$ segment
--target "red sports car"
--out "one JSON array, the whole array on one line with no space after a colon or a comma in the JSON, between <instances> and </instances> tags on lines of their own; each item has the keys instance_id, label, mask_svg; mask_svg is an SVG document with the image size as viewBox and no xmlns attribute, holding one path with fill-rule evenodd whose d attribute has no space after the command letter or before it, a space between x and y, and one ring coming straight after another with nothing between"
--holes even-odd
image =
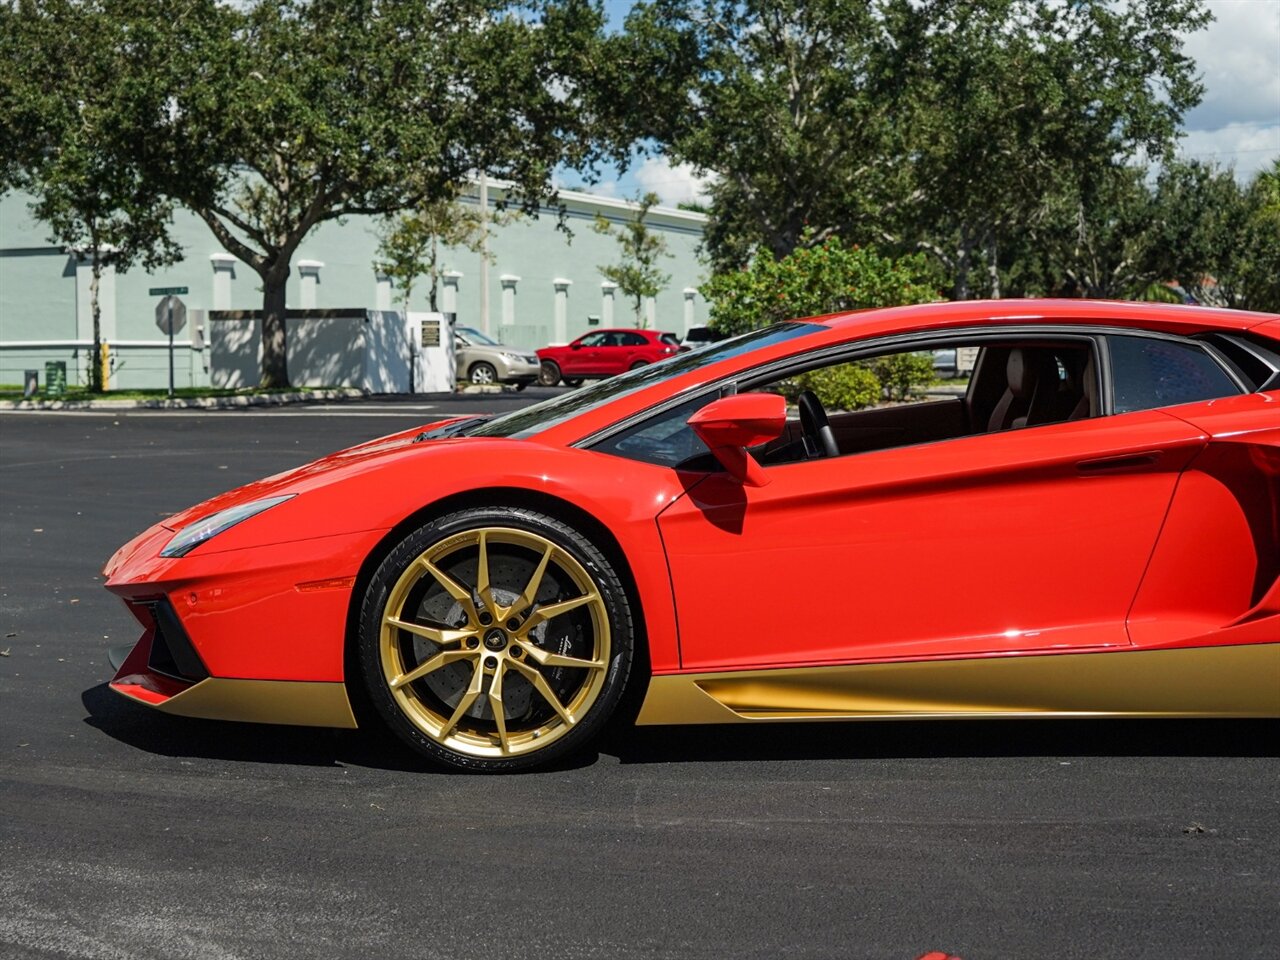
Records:
<instances>
[{"instance_id":1,"label":"red sports car","mask_svg":"<svg viewBox=\"0 0 1280 960\"><path fill-rule=\"evenodd\" d=\"M679 339L676 334L646 329L622 328L595 330L581 336L567 345L542 348L536 352L541 364L539 382L545 386L553 386L562 380L570 386L577 386L585 379L594 379L612 376L657 362L681 351Z\"/></svg>"},{"instance_id":2,"label":"red sports car","mask_svg":"<svg viewBox=\"0 0 1280 960\"><path fill-rule=\"evenodd\" d=\"M465 769L499 771L535 766L589 742L612 717L648 725L885 718L1280 715L1280 316L1173 306L1075 301L1003 301L926 305L821 318L756 330L504 416L457 419L372 441L217 497L152 527L114 555L104 572L145 629L110 683L117 692L165 712L202 717L342 727L379 720L429 757ZM841 384L864 383L890 358L967 347L978 359L966 387L857 409Z\"/></svg>"}]
</instances>

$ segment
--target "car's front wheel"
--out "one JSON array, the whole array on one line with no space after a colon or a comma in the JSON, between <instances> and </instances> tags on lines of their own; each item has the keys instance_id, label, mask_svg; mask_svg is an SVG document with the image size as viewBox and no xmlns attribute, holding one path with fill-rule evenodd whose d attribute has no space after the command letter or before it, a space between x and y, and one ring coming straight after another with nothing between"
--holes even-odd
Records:
<instances>
[{"instance_id":1,"label":"car's front wheel","mask_svg":"<svg viewBox=\"0 0 1280 960\"><path fill-rule=\"evenodd\" d=\"M540 765L586 744L605 724L621 697L633 663L633 631L630 607L614 567L592 542L559 519L524 508L466 510L429 522L405 538L380 564L366 591L361 611L358 651L364 678L378 713L404 741L434 760L471 771L514 771Z\"/></svg>"},{"instance_id":2,"label":"car's front wheel","mask_svg":"<svg viewBox=\"0 0 1280 960\"><path fill-rule=\"evenodd\" d=\"M492 365L486 362L481 361L472 365L469 371L468 379L472 384L481 385L490 385L497 382L498 376L496 368Z\"/></svg>"},{"instance_id":3,"label":"car's front wheel","mask_svg":"<svg viewBox=\"0 0 1280 960\"><path fill-rule=\"evenodd\" d=\"M538 382L543 386L553 386L560 382L561 376L561 371L559 366L554 361L548 360L543 360L540 366Z\"/></svg>"}]
</instances>

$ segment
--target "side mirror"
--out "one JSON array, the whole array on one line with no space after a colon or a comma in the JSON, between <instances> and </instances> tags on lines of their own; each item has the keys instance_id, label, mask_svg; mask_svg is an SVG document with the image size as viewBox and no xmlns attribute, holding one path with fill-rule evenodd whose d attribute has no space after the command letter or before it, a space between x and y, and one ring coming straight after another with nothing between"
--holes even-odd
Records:
<instances>
[{"instance_id":1,"label":"side mirror","mask_svg":"<svg viewBox=\"0 0 1280 960\"><path fill-rule=\"evenodd\" d=\"M725 397L708 404L688 419L688 424L730 474L745 485L764 486L769 479L758 461L748 452L746 448L775 439L783 433L786 425L786 403L781 396L763 393L749 393Z\"/></svg>"},{"instance_id":2,"label":"side mirror","mask_svg":"<svg viewBox=\"0 0 1280 960\"><path fill-rule=\"evenodd\" d=\"M582 348L582 344L580 341L576 341L570 344L570 348L573 350L578 350Z\"/></svg>"}]
</instances>

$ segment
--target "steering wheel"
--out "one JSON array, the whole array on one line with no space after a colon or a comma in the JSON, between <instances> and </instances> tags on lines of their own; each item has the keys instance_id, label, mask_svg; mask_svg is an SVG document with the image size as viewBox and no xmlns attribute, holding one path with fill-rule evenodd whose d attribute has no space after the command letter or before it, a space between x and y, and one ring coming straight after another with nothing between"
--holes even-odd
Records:
<instances>
[{"instance_id":1,"label":"steering wheel","mask_svg":"<svg viewBox=\"0 0 1280 960\"><path fill-rule=\"evenodd\" d=\"M839 451L825 409L816 394L809 389L799 394L798 401L801 425L804 436L826 457L839 457Z\"/></svg>"}]
</instances>

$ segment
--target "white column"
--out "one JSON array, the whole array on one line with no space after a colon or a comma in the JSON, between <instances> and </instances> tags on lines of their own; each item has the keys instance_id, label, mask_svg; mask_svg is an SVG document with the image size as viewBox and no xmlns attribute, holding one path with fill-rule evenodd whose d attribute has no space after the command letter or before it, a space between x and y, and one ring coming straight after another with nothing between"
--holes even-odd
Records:
<instances>
[{"instance_id":1,"label":"white column","mask_svg":"<svg viewBox=\"0 0 1280 960\"><path fill-rule=\"evenodd\" d=\"M392 281L388 275L379 270L375 270L375 301L374 308L379 311L389 311L393 309L392 292Z\"/></svg>"},{"instance_id":2,"label":"white column","mask_svg":"<svg viewBox=\"0 0 1280 960\"><path fill-rule=\"evenodd\" d=\"M213 253L209 258L213 272L212 293L211 301L213 310L230 310L232 303L232 284L235 279L235 267L238 259L228 253Z\"/></svg>"},{"instance_id":3,"label":"white column","mask_svg":"<svg viewBox=\"0 0 1280 960\"><path fill-rule=\"evenodd\" d=\"M515 301L517 285L521 278L515 275L506 274L499 276L502 288L501 312L501 321L503 326L509 326L514 324L516 315L515 308Z\"/></svg>"},{"instance_id":4,"label":"white column","mask_svg":"<svg viewBox=\"0 0 1280 960\"><path fill-rule=\"evenodd\" d=\"M91 289L93 272L91 259L77 257L76 268L76 297L77 339L92 340L93 332ZM115 269L104 265L100 271L98 298L100 313L100 335L105 342L116 338L116 324Z\"/></svg>"},{"instance_id":5,"label":"white column","mask_svg":"<svg viewBox=\"0 0 1280 960\"><path fill-rule=\"evenodd\" d=\"M567 298L572 281L564 278L555 278L553 282L554 290L554 322L553 343L567 343L567 319L568 307Z\"/></svg>"},{"instance_id":6,"label":"white column","mask_svg":"<svg viewBox=\"0 0 1280 960\"><path fill-rule=\"evenodd\" d=\"M656 301L654 297L644 297L644 307L645 327L649 329L656 329Z\"/></svg>"},{"instance_id":7,"label":"white column","mask_svg":"<svg viewBox=\"0 0 1280 960\"><path fill-rule=\"evenodd\" d=\"M684 331L686 332L692 327L696 325L695 308L695 299L698 291L695 288L687 287L683 289L684 303Z\"/></svg>"},{"instance_id":8,"label":"white column","mask_svg":"<svg viewBox=\"0 0 1280 960\"><path fill-rule=\"evenodd\" d=\"M443 287L441 303L442 312L457 315L457 307L460 283L464 273L457 271L446 271L442 276Z\"/></svg>"},{"instance_id":9,"label":"white column","mask_svg":"<svg viewBox=\"0 0 1280 960\"><path fill-rule=\"evenodd\" d=\"M301 309L311 309L317 306L320 271L325 266L323 262L312 260L300 260L298 264L301 285L300 304Z\"/></svg>"},{"instance_id":10,"label":"white column","mask_svg":"<svg viewBox=\"0 0 1280 960\"><path fill-rule=\"evenodd\" d=\"M602 327L614 327L614 312L615 292L617 288L617 284L610 281L602 281L601 286L602 301L601 316Z\"/></svg>"}]
</instances>

